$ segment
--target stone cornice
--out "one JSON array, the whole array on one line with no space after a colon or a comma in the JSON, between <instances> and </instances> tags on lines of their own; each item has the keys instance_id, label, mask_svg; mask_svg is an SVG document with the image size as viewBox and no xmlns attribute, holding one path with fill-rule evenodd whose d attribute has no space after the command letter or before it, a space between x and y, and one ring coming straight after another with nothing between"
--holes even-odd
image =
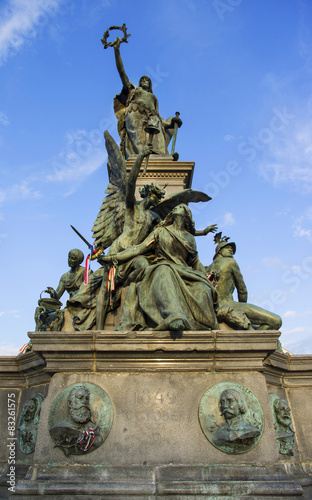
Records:
<instances>
[{"instance_id":1,"label":"stone cornice","mask_svg":"<svg viewBox=\"0 0 312 500\"><path fill-rule=\"evenodd\" d=\"M56 332L52 334L44 332L35 332L29 334L36 352L40 353L47 363L45 370L49 373L64 372L80 371L95 372L120 370L125 371L155 370L210 371L263 371L263 360L276 349L279 332L275 331L262 332L256 340L253 332L243 331L221 331L184 331L182 336L174 336L168 332L145 331L141 332L94 331L74 332Z\"/></svg>"},{"instance_id":2,"label":"stone cornice","mask_svg":"<svg viewBox=\"0 0 312 500\"><path fill-rule=\"evenodd\" d=\"M265 362L265 369L264 373L269 383L287 388L296 387L312 387L312 355L294 355L281 353L276 350Z\"/></svg>"},{"instance_id":3,"label":"stone cornice","mask_svg":"<svg viewBox=\"0 0 312 500\"><path fill-rule=\"evenodd\" d=\"M0 388L11 388L9 387L19 388L37 385L44 383L48 383L51 377L44 371L45 365L44 359L38 354L34 352L29 352L22 355L16 356L4 356L0 357Z\"/></svg>"}]
</instances>

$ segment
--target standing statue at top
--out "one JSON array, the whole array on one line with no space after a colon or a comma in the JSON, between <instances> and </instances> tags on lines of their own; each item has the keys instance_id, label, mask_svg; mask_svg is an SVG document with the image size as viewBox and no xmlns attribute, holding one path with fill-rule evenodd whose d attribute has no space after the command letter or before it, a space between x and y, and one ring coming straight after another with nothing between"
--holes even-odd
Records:
<instances>
[{"instance_id":1,"label":"standing statue at top","mask_svg":"<svg viewBox=\"0 0 312 500\"><path fill-rule=\"evenodd\" d=\"M125 23L122 27L113 26L106 30L103 36L102 42L105 48L113 45L114 48L116 64L123 86L121 93L116 95L114 99L114 110L118 123L118 132L121 139L120 149L126 159L132 155L137 155L147 142L147 136L146 127L151 124L161 132L154 136L152 154L169 155L167 147L176 128L181 126L182 122L177 116L173 118L171 117L165 120L159 115L158 106L158 101L152 90L152 83L150 78L144 74L140 79L138 88L133 85L126 74L120 52L120 43L127 42L127 38L131 35L126 33ZM121 30L124 34L123 38L118 37L112 42L108 43L107 39L109 35L109 31L116 29Z\"/></svg>"}]
</instances>

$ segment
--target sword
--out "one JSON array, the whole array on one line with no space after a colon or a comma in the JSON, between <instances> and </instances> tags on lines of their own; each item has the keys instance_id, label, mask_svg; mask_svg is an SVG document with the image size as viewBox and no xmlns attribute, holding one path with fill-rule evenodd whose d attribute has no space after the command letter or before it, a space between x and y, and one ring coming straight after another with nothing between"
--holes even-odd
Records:
<instances>
[{"instance_id":1,"label":"sword","mask_svg":"<svg viewBox=\"0 0 312 500\"><path fill-rule=\"evenodd\" d=\"M102 254L104 249L101 245L97 249L96 245L94 245L95 249L93 252L93 255L91 256L91 260L95 260L98 256ZM92 246L93 247L81 234L74 226L70 225L71 227L75 232L88 247L91 251Z\"/></svg>"},{"instance_id":2,"label":"sword","mask_svg":"<svg viewBox=\"0 0 312 500\"><path fill-rule=\"evenodd\" d=\"M178 153L175 153L175 147L178 129L182 124L182 120L179 118L180 114L179 112L176 112L176 115L174 121L174 130L172 144L171 155L173 156L175 155L178 160Z\"/></svg>"}]
</instances>

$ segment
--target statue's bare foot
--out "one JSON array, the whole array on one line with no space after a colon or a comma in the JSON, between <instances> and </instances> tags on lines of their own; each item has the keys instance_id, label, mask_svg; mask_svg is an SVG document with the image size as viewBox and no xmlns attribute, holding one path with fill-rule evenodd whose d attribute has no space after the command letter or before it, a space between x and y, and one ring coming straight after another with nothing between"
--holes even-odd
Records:
<instances>
[{"instance_id":1,"label":"statue's bare foot","mask_svg":"<svg viewBox=\"0 0 312 500\"><path fill-rule=\"evenodd\" d=\"M183 321L181 320L176 320L174 321L173 321L168 325L168 329L172 331L179 331L184 330L185 326Z\"/></svg>"}]
</instances>

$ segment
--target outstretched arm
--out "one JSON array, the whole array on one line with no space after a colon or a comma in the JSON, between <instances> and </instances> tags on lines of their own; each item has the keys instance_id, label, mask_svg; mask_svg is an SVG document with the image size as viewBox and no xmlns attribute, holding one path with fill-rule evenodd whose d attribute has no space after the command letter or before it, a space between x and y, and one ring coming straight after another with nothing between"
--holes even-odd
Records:
<instances>
[{"instance_id":1,"label":"outstretched arm","mask_svg":"<svg viewBox=\"0 0 312 500\"><path fill-rule=\"evenodd\" d=\"M51 298L57 300L61 299L60 298L63 294L65 290L65 281L62 281L62 278L61 278L58 286L56 292L53 287L47 287L47 289L43 292L49 293Z\"/></svg>"},{"instance_id":2,"label":"outstretched arm","mask_svg":"<svg viewBox=\"0 0 312 500\"><path fill-rule=\"evenodd\" d=\"M128 178L126 193L126 208L132 209L136 202L135 195L136 183L137 179L143 159L147 156L152 153L152 147L146 145L139 153L134 163Z\"/></svg>"},{"instance_id":3,"label":"outstretched arm","mask_svg":"<svg viewBox=\"0 0 312 500\"><path fill-rule=\"evenodd\" d=\"M195 236L204 236L211 232L213 233L217 231L217 225L215 224L208 226L203 230L195 230Z\"/></svg>"},{"instance_id":4,"label":"outstretched arm","mask_svg":"<svg viewBox=\"0 0 312 500\"><path fill-rule=\"evenodd\" d=\"M66 287L66 277L63 275L60 279L58 286L56 290L56 295L59 300L65 291Z\"/></svg>"},{"instance_id":5,"label":"outstretched arm","mask_svg":"<svg viewBox=\"0 0 312 500\"><path fill-rule=\"evenodd\" d=\"M121 58L120 51L120 47L121 39L118 38L118 42L114 45L115 58L116 64L117 69L123 84L124 89L128 89L132 87L132 85L125 71L122 59Z\"/></svg>"},{"instance_id":6,"label":"outstretched arm","mask_svg":"<svg viewBox=\"0 0 312 500\"><path fill-rule=\"evenodd\" d=\"M106 264L111 264L115 262L120 263L126 262L131 259L139 255L142 255L151 251L152 248L155 241L155 236L152 232L141 244L133 246L125 250L114 255L109 255L101 257L101 264L105 265Z\"/></svg>"}]
</instances>

